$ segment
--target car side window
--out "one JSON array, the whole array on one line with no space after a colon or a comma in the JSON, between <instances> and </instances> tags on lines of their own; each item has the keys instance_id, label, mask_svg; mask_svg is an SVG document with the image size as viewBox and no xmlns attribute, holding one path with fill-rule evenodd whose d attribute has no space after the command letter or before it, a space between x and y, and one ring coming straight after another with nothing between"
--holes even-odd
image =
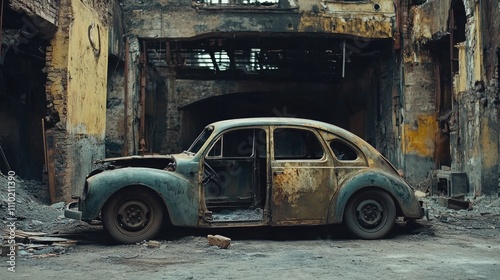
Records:
<instances>
[{"instance_id":1,"label":"car side window","mask_svg":"<svg viewBox=\"0 0 500 280\"><path fill-rule=\"evenodd\" d=\"M240 158L252 157L256 152L265 154L265 146L266 140L265 135L265 131L261 129L241 129L229 131L223 134L212 147L208 154L209 157Z\"/></svg>"},{"instance_id":2,"label":"car side window","mask_svg":"<svg viewBox=\"0 0 500 280\"><path fill-rule=\"evenodd\" d=\"M274 155L275 159L320 159L324 156L324 151L316 135L312 131L299 129L285 128L276 128L273 133L274 141Z\"/></svg>"},{"instance_id":3,"label":"car side window","mask_svg":"<svg viewBox=\"0 0 500 280\"><path fill-rule=\"evenodd\" d=\"M331 148L338 160L345 161L351 160L355 160L359 157L358 156L355 150L347 144L340 140L336 139L330 142L330 146Z\"/></svg>"}]
</instances>

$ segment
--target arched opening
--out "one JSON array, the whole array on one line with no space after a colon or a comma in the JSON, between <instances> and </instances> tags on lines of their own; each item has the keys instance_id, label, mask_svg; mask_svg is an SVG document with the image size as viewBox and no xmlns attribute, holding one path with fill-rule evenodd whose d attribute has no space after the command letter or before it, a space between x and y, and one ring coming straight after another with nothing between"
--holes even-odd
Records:
<instances>
[{"instance_id":1,"label":"arched opening","mask_svg":"<svg viewBox=\"0 0 500 280\"><path fill-rule=\"evenodd\" d=\"M183 148L187 148L191 142L206 125L212 122L227 119L251 117L292 117L314 119L334 124L349 130L366 139L371 137L370 132L374 130L375 122L370 122L375 102L373 90L352 90L348 88L321 87L313 91L309 86L304 85L304 89L297 87L296 91L281 91L275 92L261 91L232 93L200 100L182 108L182 121L181 130ZM377 88L371 80L367 87Z\"/></svg>"}]
</instances>

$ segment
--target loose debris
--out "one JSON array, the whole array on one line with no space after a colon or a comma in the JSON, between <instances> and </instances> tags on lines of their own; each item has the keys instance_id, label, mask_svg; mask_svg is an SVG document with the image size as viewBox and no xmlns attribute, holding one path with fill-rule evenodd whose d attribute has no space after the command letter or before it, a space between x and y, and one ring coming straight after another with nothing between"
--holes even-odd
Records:
<instances>
[{"instance_id":1,"label":"loose debris","mask_svg":"<svg viewBox=\"0 0 500 280\"><path fill-rule=\"evenodd\" d=\"M415 193L416 198L418 199L422 199L426 197L427 195L426 193L418 190L416 190Z\"/></svg>"},{"instance_id":2,"label":"loose debris","mask_svg":"<svg viewBox=\"0 0 500 280\"><path fill-rule=\"evenodd\" d=\"M449 198L450 197L439 197L437 198L438 204L442 207L444 207L455 210L472 210L472 206L470 202L471 201L465 200L465 199L463 195L459 196L457 196Z\"/></svg>"},{"instance_id":3,"label":"loose debris","mask_svg":"<svg viewBox=\"0 0 500 280\"><path fill-rule=\"evenodd\" d=\"M158 241L151 240L146 243L147 245L147 247L152 248L156 248L160 247L161 243Z\"/></svg>"},{"instance_id":4,"label":"loose debris","mask_svg":"<svg viewBox=\"0 0 500 280\"><path fill-rule=\"evenodd\" d=\"M207 238L210 246L211 245L215 245L221 248L221 249L225 249L229 247L231 242L231 239L227 237L219 235L208 235Z\"/></svg>"},{"instance_id":5,"label":"loose debris","mask_svg":"<svg viewBox=\"0 0 500 280\"><path fill-rule=\"evenodd\" d=\"M49 234L41 232L30 232L19 230L15 230L16 251L16 255L23 256L31 256L40 258L53 257L64 253L78 242L77 241L65 238L49 236ZM11 245L8 244L7 240L8 232L3 233L4 238L2 244L2 256L6 256L10 251Z\"/></svg>"}]
</instances>

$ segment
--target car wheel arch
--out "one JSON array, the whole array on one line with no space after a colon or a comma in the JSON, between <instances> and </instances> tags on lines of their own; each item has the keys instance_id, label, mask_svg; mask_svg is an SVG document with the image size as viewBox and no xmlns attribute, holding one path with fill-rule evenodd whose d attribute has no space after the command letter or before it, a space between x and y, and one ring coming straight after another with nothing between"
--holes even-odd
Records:
<instances>
[{"instance_id":1,"label":"car wheel arch","mask_svg":"<svg viewBox=\"0 0 500 280\"><path fill-rule=\"evenodd\" d=\"M402 211L401 209L400 202L396 199L388 188L378 185L367 185L363 186L359 186L355 188L351 188L347 191L342 192L332 197L330 204L328 218L328 223L333 224L339 224L343 222L345 210L350 200L355 197L359 194L363 192L376 190L381 191L389 195L393 202L396 208L396 212L398 216L402 215Z\"/></svg>"},{"instance_id":2,"label":"car wheel arch","mask_svg":"<svg viewBox=\"0 0 500 280\"><path fill-rule=\"evenodd\" d=\"M100 207L100 213L104 207L113 199L114 199L121 194L133 189L135 191L141 190L158 199L161 203L163 212L164 212L166 220L165 222L171 223L170 210L167 202L163 195L150 186L143 184L134 184L132 185L128 185L116 190L106 199L104 201Z\"/></svg>"}]
</instances>

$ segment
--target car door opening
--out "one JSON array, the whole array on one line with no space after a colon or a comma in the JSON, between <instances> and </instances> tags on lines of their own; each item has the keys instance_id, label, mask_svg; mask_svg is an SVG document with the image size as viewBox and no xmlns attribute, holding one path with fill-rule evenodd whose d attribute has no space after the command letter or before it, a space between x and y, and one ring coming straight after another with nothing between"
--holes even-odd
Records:
<instances>
[{"instance_id":1,"label":"car door opening","mask_svg":"<svg viewBox=\"0 0 500 280\"><path fill-rule=\"evenodd\" d=\"M211 212L210 222L245 221L259 221L264 219L264 211L266 204L267 151L266 144L266 133L264 129L248 128L228 131L216 139L204 160L204 176L203 180L204 198L207 210Z\"/></svg>"}]
</instances>

